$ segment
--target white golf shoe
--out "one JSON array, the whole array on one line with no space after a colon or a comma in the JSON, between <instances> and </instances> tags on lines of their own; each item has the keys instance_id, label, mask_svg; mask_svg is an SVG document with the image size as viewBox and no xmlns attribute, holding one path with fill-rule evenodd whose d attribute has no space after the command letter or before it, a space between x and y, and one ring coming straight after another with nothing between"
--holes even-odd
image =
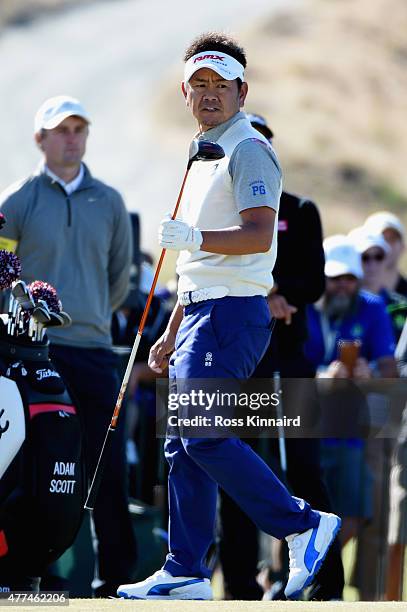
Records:
<instances>
[{"instance_id":1,"label":"white golf shoe","mask_svg":"<svg viewBox=\"0 0 407 612\"><path fill-rule=\"evenodd\" d=\"M209 579L193 577L174 577L165 570L161 569L145 580L133 584L119 585L117 592L118 596L127 599L160 600L213 600L213 595Z\"/></svg>"},{"instance_id":2,"label":"white golf shoe","mask_svg":"<svg viewBox=\"0 0 407 612\"><path fill-rule=\"evenodd\" d=\"M318 527L311 529L299 534L293 534L286 537L289 549L289 575L287 584L284 592L287 599L297 599L305 588L311 585L341 525L341 519L334 514L319 512L321 519Z\"/></svg>"}]
</instances>

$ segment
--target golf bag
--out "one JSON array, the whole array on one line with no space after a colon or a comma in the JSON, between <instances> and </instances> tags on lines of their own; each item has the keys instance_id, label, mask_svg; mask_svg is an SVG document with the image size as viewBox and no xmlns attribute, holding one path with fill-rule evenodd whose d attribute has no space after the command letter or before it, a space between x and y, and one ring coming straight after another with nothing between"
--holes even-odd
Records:
<instances>
[{"instance_id":1,"label":"golf bag","mask_svg":"<svg viewBox=\"0 0 407 612\"><path fill-rule=\"evenodd\" d=\"M83 441L83 430L80 417L62 380L48 357L48 342L37 345L8 337L0 319L0 589L30 589L30 577L39 577L44 574L48 565L59 557L72 544L81 524L86 493L86 480Z\"/></svg>"}]
</instances>

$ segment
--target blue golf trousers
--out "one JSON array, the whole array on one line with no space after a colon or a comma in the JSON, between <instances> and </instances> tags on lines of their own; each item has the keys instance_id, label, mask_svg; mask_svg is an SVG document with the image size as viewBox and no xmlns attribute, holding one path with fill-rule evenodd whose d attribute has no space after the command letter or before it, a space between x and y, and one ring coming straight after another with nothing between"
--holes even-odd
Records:
<instances>
[{"instance_id":1,"label":"blue golf trousers","mask_svg":"<svg viewBox=\"0 0 407 612\"><path fill-rule=\"evenodd\" d=\"M165 444L165 455L169 465L169 549L164 568L174 576L211 577L205 562L207 551L214 538L218 486L222 487L260 529L280 539L290 534L305 531L319 525L319 515L303 500L293 497L259 456L245 443L237 438L187 438L167 436ZM260 296L250 297L228 297L187 305L177 336L175 350L170 360L170 376L172 388L178 379L183 380L200 378L245 379L250 377L269 344L271 335L271 319L266 299Z\"/></svg>"}]
</instances>

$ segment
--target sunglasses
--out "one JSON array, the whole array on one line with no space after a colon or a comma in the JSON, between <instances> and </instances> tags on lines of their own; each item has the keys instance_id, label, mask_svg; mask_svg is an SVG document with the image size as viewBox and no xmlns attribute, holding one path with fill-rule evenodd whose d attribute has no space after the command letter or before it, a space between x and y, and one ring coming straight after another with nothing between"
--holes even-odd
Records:
<instances>
[{"instance_id":1,"label":"sunglasses","mask_svg":"<svg viewBox=\"0 0 407 612\"><path fill-rule=\"evenodd\" d=\"M329 281L338 282L346 281L347 282L355 282L358 280L357 279L354 275L350 274L344 274L334 277L329 277Z\"/></svg>"},{"instance_id":2,"label":"sunglasses","mask_svg":"<svg viewBox=\"0 0 407 612\"><path fill-rule=\"evenodd\" d=\"M385 254L383 253L378 253L373 255L363 254L362 257L362 261L365 263L372 261L380 262L384 260L385 256Z\"/></svg>"}]
</instances>

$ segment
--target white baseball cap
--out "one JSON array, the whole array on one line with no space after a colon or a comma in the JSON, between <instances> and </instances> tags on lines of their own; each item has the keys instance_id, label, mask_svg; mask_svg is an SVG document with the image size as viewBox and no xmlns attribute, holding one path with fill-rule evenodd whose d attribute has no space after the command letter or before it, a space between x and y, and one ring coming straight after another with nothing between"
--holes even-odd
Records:
<instances>
[{"instance_id":1,"label":"white baseball cap","mask_svg":"<svg viewBox=\"0 0 407 612\"><path fill-rule=\"evenodd\" d=\"M37 133L44 129L52 129L58 126L65 118L72 116L76 116L80 117L88 123L90 123L90 119L87 112L79 101L72 97L64 95L48 98L41 106L35 115L34 128L34 132Z\"/></svg>"},{"instance_id":2,"label":"white baseball cap","mask_svg":"<svg viewBox=\"0 0 407 612\"><path fill-rule=\"evenodd\" d=\"M405 239L405 230L404 226L398 217L392 213L385 211L378 211L380 212L374 213L367 218L364 225L370 231L376 234L380 234L387 229L392 229L398 232L403 240Z\"/></svg>"},{"instance_id":3,"label":"white baseball cap","mask_svg":"<svg viewBox=\"0 0 407 612\"><path fill-rule=\"evenodd\" d=\"M363 272L361 262L361 257L348 237L344 235L334 235L325 239L323 244L325 255L325 275L331 278L347 274L351 274L360 280L363 276Z\"/></svg>"},{"instance_id":4,"label":"white baseball cap","mask_svg":"<svg viewBox=\"0 0 407 612\"><path fill-rule=\"evenodd\" d=\"M386 255L391 251L390 247L383 237L381 233L373 233L367 226L361 226L354 229L349 232L348 237L356 249L359 254L363 254L369 249L375 247L380 248Z\"/></svg>"},{"instance_id":5,"label":"white baseball cap","mask_svg":"<svg viewBox=\"0 0 407 612\"><path fill-rule=\"evenodd\" d=\"M244 82L244 66L233 57L225 53L218 51L205 51L194 55L185 63L184 72L184 82L187 83L195 72L203 68L208 68L214 71L226 80L233 80L239 78Z\"/></svg>"}]
</instances>

